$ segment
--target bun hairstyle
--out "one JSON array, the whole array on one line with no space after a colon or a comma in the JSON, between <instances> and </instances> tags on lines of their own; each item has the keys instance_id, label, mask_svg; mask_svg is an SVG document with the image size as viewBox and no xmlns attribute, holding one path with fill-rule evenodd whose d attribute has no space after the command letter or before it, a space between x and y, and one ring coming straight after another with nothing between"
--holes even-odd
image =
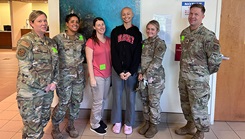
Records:
<instances>
[{"instance_id":1,"label":"bun hairstyle","mask_svg":"<svg viewBox=\"0 0 245 139\"><path fill-rule=\"evenodd\" d=\"M34 10L34 12L33 10L29 16L29 22L32 22L33 23L37 17L41 15L45 15L47 19L47 15L42 11L38 10Z\"/></svg>"}]
</instances>

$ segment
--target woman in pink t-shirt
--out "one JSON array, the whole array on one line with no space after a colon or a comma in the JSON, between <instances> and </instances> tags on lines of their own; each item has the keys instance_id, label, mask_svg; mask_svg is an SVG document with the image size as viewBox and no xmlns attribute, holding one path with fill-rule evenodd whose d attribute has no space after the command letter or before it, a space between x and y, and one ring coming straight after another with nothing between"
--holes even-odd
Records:
<instances>
[{"instance_id":1,"label":"woman in pink t-shirt","mask_svg":"<svg viewBox=\"0 0 245 139\"><path fill-rule=\"evenodd\" d=\"M111 74L111 64L110 43L110 38L106 37L104 34L106 30L105 24L103 19L99 17L96 17L93 21L93 25L94 31L93 29L92 37L87 40L85 49L88 67L89 79L89 83L91 87L92 96L93 100L91 111L90 119L90 123L91 127L90 130L100 135L105 135L106 133L107 125L102 121L102 117L104 108L104 102L108 94L110 86Z\"/></svg>"}]
</instances>

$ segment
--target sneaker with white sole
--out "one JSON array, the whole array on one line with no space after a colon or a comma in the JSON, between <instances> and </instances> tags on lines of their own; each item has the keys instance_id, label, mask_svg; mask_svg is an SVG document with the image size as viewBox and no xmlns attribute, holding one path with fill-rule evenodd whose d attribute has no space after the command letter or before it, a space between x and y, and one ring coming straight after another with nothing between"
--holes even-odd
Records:
<instances>
[{"instance_id":1,"label":"sneaker with white sole","mask_svg":"<svg viewBox=\"0 0 245 139\"><path fill-rule=\"evenodd\" d=\"M107 129L107 125L101 120L99 123L101 127L105 129L106 131Z\"/></svg>"},{"instance_id":2,"label":"sneaker with white sole","mask_svg":"<svg viewBox=\"0 0 245 139\"><path fill-rule=\"evenodd\" d=\"M106 134L106 130L101 126L97 127L99 128L93 129L92 127L89 129L99 135L105 135Z\"/></svg>"}]
</instances>

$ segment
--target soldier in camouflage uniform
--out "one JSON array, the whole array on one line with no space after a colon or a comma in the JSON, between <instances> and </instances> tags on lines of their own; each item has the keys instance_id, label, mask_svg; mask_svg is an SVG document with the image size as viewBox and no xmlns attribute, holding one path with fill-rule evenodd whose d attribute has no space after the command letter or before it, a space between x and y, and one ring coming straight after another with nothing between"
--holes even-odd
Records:
<instances>
[{"instance_id":1,"label":"soldier in camouflage uniform","mask_svg":"<svg viewBox=\"0 0 245 139\"><path fill-rule=\"evenodd\" d=\"M24 125L23 129L22 138L25 139L41 139L44 133L43 129L47 124L50 118L51 111L50 107L53 99L53 92L56 87L57 77L57 71L58 53L57 48L54 42L49 38L44 35L47 29L47 17L45 13L41 11L34 11L30 14L29 19L30 25L32 26L33 30L21 37L17 44L17 51L16 56L18 60L18 66L19 68L17 80L17 99L19 111Z\"/></svg>"},{"instance_id":2,"label":"soldier in camouflage uniform","mask_svg":"<svg viewBox=\"0 0 245 139\"><path fill-rule=\"evenodd\" d=\"M186 120L187 120L187 124L182 128L175 130L176 134L182 135L189 134L194 134L193 139L204 139L204 132L209 131L209 123L208 107L207 107L210 96L209 77L212 74L218 71L220 65L222 60L222 56L220 53L220 47L219 42L216 38L214 33L205 28L202 23L202 19L204 18L205 9L203 5L199 4L193 4L190 8L190 13L188 18L190 26L183 30L180 35L182 51L180 63L179 86L180 97L182 110ZM197 129L195 134L195 128Z\"/></svg>"},{"instance_id":3,"label":"soldier in camouflage uniform","mask_svg":"<svg viewBox=\"0 0 245 139\"><path fill-rule=\"evenodd\" d=\"M160 39L158 35L157 35L159 31L159 23L155 20L153 20L148 23L146 27L146 32L148 37L149 38L143 41L143 46L141 58L141 70L140 68L139 73L138 80L140 81L139 86L139 90L143 104L143 113L145 121L144 125L139 129L139 133L144 136L148 138L152 138L158 132L157 127L157 126L160 122L160 99L162 94L165 87L164 82L165 84L165 74L164 69L162 65L162 61L165 53L166 51L166 45L164 41Z\"/></svg>"},{"instance_id":4,"label":"soldier in camouflage uniform","mask_svg":"<svg viewBox=\"0 0 245 139\"><path fill-rule=\"evenodd\" d=\"M68 14L65 19L66 23L67 29L64 33L59 34L53 38L58 45L59 57L59 80L58 85L57 94L59 98L59 102L54 109L53 113L52 118L53 129L51 133L54 139L59 139L64 138L59 129L59 125L63 120L65 116L67 109L68 111L68 125L66 130L71 137L75 138L79 135L74 126L74 120L78 118L80 109L79 110L80 104L83 98L83 93L85 85L85 81L83 65L84 57L85 56L83 52L85 45L85 38L81 34L77 33L79 26L80 18L75 14Z\"/></svg>"}]
</instances>

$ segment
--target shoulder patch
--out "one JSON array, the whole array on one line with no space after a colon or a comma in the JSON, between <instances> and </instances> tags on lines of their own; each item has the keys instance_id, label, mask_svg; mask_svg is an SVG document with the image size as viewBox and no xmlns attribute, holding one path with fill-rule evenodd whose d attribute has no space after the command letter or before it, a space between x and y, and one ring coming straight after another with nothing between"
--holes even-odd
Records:
<instances>
[{"instance_id":1,"label":"shoulder patch","mask_svg":"<svg viewBox=\"0 0 245 139\"><path fill-rule=\"evenodd\" d=\"M26 56L27 50L24 48L19 48L17 52L17 56L20 57L24 58Z\"/></svg>"},{"instance_id":2,"label":"shoulder patch","mask_svg":"<svg viewBox=\"0 0 245 139\"><path fill-rule=\"evenodd\" d=\"M213 50L217 51L218 49L219 51L219 45L214 44L216 45L213 46Z\"/></svg>"}]
</instances>

